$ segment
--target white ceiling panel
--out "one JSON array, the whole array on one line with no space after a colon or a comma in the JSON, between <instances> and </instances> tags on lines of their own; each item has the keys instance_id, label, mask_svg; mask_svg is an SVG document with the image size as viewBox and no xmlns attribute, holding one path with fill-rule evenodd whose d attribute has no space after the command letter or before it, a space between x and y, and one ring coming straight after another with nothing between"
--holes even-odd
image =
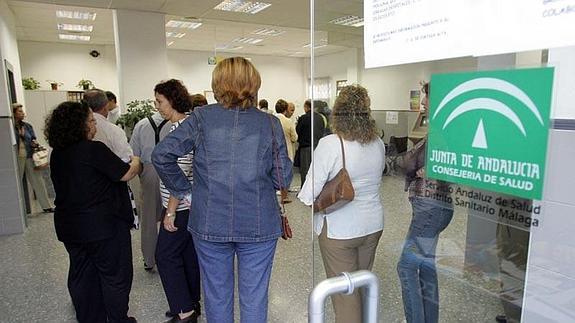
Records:
<instances>
[{"instance_id":1,"label":"white ceiling panel","mask_svg":"<svg viewBox=\"0 0 575 323\"><path fill-rule=\"evenodd\" d=\"M166 22L173 19L196 18L204 24L195 30L167 28L167 30L187 33L183 38L168 38L168 43L173 42L167 49L213 51L217 45L243 46L233 53L309 57L309 45L306 49L302 46L309 44L309 0L262 0L273 5L254 15L212 10L221 0L34 0L32 1L10 1L9 5L16 17L17 25L17 36L19 40L58 42L57 23L71 23L90 24L94 26L93 32L79 34L89 34L92 38L88 44L114 44L112 9L123 9L166 13ZM316 8L323 8L316 11L316 41L328 42L328 46L316 48L316 55L338 52L350 47L362 47L363 28L340 26L327 23L332 19L348 14L361 16L362 0L316 0ZM89 10L97 13L96 21L87 21L64 19L58 19L55 14L57 9L74 10ZM275 36L264 36L251 34L258 28L267 28L285 31L282 35ZM237 37L248 37L264 39L260 43L252 45L232 42Z\"/></svg>"}]
</instances>

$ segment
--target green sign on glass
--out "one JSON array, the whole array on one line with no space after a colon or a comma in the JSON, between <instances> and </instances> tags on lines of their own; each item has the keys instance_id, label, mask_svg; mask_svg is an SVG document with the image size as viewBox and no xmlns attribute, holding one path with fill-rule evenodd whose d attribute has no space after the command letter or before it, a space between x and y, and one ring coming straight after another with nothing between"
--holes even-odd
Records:
<instances>
[{"instance_id":1,"label":"green sign on glass","mask_svg":"<svg viewBox=\"0 0 575 323\"><path fill-rule=\"evenodd\" d=\"M487 190L509 194L530 199L541 199L543 187L553 82L553 68L522 69L433 75L430 84L430 106L426 172L429 177Z\"/></svg>"}]
</instances>

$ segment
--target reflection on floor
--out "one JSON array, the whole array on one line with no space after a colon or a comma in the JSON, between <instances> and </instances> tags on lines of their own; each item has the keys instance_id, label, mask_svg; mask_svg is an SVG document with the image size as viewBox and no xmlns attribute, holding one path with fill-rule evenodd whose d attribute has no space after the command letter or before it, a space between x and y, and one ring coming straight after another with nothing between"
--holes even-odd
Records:
<instances>
[{"instance_id":1,"label":"reflection on floor","mask_svg":"<svg viewBox=\"0 0 575 323\"><path fill-rule=\"evenodd\" d=\"M66 252L62 244L56 240L51 214L35 214L29 218L29 226L25 234L0 238L0 322L74 322L74 313L66 287L68 260ZM312 289L313 281L318 282L325 278L317 244L312 238L310 209L302 205L291 193L293 202L287 205L290 221L295 234L294 240L286 241L280 240L275 260L270 293L269 322L307 322L307 298ZM494 282L463 271L466 223L467 215L459 210L455 215L451 224L442 235L438 249L438 272L440 283L440 322L493 322L496 315L503 312L496 294L498 286ZM380 322L404 322L404 317L399 283L395 267L410 220L411 212L401 178L385 177L382 191L385 209L385 229L378 250L374 271L380 279ZM130 314L138 318L139 322L162 322L166 318L162 315L168 308L157 272L144 272L139 243L139 231L133 231L134 279L131 295ZM333 322L332 306L328 303L326 322ZM236 305L236 317L240 313Z\"/></svg>"}]
</instances>

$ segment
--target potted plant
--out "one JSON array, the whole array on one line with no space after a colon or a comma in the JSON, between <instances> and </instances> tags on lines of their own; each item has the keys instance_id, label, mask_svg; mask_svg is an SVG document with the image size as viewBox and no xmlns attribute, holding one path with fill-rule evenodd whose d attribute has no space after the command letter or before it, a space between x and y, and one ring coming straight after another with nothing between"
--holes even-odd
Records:
<instances>
[{"instance_id":1,"label":"potted plant","mask_svg":"<svg viewBox=\"0 0 575 323\"><path fill-rule=\"evenodd\" d=\"M127 104L127 111L123 114L120 117L115 123L125 129L128 139L132 136L131 135L132 131L136 123L142 119L152 115L155 111L153 100L148 99L146 100L136 100L132 101Z\"/></svg>"},{"instance_id":2,"label":"potted plant","mask_svg":"<svg viewBox=\"0 0 575 323\"><path fill-rule=\"evenodd\" d=\"M22 84L25 90L36 90L40 88L40 82L36 80L32 77L28 77L30 78L26 78L22 79Z\"/></svg>"},{"instance_id":3,"label":"potted plant","mask_svg":"<svg viewBox=\"0 0 575 323\"><path fill-rule=\"evenodd\" d=\"M89 80L82 79L78 82L77 87L82 89L84 90L88 90L95 87L94 86L93 81Z\"/></svg>"},{"instance_id":4,"label":"potted plant","mask_svg":"<svg viewBox=\"0 0 575 323\"><path fill-rule=\"evenodd\" d=\"M51 88L51 90L58 90L58 87L63 85L63 83L52 80L47 80L48 83L49 81Z\"/></svg>"}]
</instances>

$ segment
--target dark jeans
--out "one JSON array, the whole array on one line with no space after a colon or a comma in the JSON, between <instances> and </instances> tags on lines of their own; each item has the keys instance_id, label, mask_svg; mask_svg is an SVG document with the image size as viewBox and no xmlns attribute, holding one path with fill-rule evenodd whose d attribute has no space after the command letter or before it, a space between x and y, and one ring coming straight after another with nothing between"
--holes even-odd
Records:
<instances>
[{"instance_id":1,"label":"dark jeans","mask_svg":"<svg viewBox=\"0 0 575 323\"><path fill-rule=\"evenodd\" d=\"M70 265L68 279L68 287L76 313L76 318L80 323L91 322L95 323L118 322L128 322L128 312L129 294L131 289L133 274L131 240L129 227L119 227L115 236L105 240L87 243L64 243L70 258Z\"/></svg>"},{"instance_id":2,"label":"dark jeans","mask_svg":"<svg viewBox=\"0 0 575 323\"><path fill-rule=\"evenodd\" d=\"M408 323L437 323L439 315L439 299L437 275L435 263L435 253L439 235L449 224L453 215L453 209L431 199L416 197L410 199L413 210L413 215L411 223L397 268L401 284L405 316Z\"/></svg>"},{"instance_id":3,"label":"dark jeans","mask_svg":"<svg viewBox=\"0 0 575 323\"><path fill-rule=\"evenodd\" d=\"M174 225L179 229L174 232L170 232L164 229L161 223L156 250L156 260L159 273L170 308L170 313L174 313L188 312L196 308L196 304L200 301L200 274L196 252L191 234L187 231L187 227L189 215L189 210L177 211Z\"/></svg>"},{"instance_id":4,"label":"dark jeans","mask_svg":"<svg viewBox=\"0 0 575 323\"><path fill-rule=\"evenodd\" d=\"M301 148L302 147L299 148L300 152L299 156L300 158L300 167L299 165L300 170L301 186L303 187L306 177L310 167L312 156L312 152L311 147L305 147Z\"/></svg>"}]
</instances>

